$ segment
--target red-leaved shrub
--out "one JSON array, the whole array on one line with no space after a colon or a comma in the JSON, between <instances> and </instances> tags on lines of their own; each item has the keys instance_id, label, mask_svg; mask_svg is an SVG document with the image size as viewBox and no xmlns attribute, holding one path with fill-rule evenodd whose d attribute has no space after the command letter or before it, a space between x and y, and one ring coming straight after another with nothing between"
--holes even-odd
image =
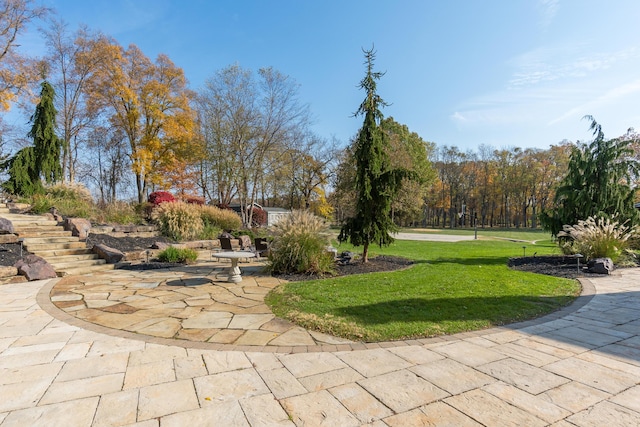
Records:
<instances>
[{"instance_id":1,"label":"red-leaved shrub","mask_svg":"<svg viewBox=\"0 0 640 427\"><path fill-rule=\"evenodd\" d=\"M252 227L259 227L265 225L267 222L267 212L264 210L253 206L252 211Z\"/></svg>"},{"instance_id":2,"label":"red-leaved shrub","mask_svg":"<svg viewBox=\"0 0 640 427\"><path fill-rule=\"evenodd\" d=\"M205 205L204 204L204 199L203 197L195 196L185 196L184 199L185 202L189 204Z\"/></svg>"},{"instance_id":3,"label":"red-leaved shrub","mask_svg":"<svg viewBox=\"0 0 640 427\"><path fill-rule=\"evenodd\" d=\"M175 201L175 197L170 193L165 191L157 191L152 193L151 193L148 198L148 202L151 203L156 206L162 203L167 202L173 202Z\"/></svg>"}]
</instances>

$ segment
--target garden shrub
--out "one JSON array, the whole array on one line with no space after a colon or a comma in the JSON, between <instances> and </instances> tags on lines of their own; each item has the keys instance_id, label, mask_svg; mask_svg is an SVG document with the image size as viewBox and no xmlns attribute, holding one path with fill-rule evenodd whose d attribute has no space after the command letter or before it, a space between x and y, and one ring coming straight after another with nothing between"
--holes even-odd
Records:
<instances>
[{"instance_id":1,"label":"garden shrub","mask_svg":"<svg viewBox=\"0 0 640 427\"><path fill-rule=\"evenodd\" d=\"M186 264L194 263L197 259L198 255L196 251L192 249L186 248L178 248L171 246L159 253L157 257L159 261L163 262L180 263L188 263Z\"/></svg>"},{"instance_id":2,"label":"garden shrub","mask_svg":"<svg viewBox=\"0 0 640 427\"><path fill-rule=\"evenodd\" d=\"M170 203L161 203L152 211L152 219L158 226L162 234L170 238L178 241L196 238L203 230L204 224L201 218L199 206L182 202L177 201Z\"/></svg>"},{"instance_id":3,"label":"garden shrub","mask_svg":"<svg viewBox=\"0 0 640 427\"><path fill-rule=\"evenodd\" d=\"M161 204L165 202L173 202L176 200L174 196L170 193L165 191L158 191L151 193L148 197L148 202L156 206Z\"/></svg>"},{"instance_id":4,"label":"garden shrub","mask_svg":"<svg viewBox=\"0 0 640 427\"><path fill-rule=\"evenodd\" d=\"M329 226L323 219L314 215L310 211L296 210L273 226L273 241L270 249L268 269L273 273L282 274L301 273L322 275L334 271L334 261L333 254L328 252L326 248L330 243L328 235Z\"/></svg>"},{"instance_id":5,"label":"garden shrub","mask_svg":"<svg viewBox=\"0 0 640 427\"><path fill-rule=\"evenodd\" d=\"M253 207L252 210L252 222L251 226L254 227L259 227L263 226L267 224L267 212L261 208Z\"/></svg>"},{"instance_id":6,"label":"garden shrub","mask_svg":"<svg viewBox=\"0 0 640 427\"><path fill-rule=\"evenodd\" d=\"M198 237L199 239L204 240L216 240L223 230L215 225L205 224L203 227L203 229Z\"/></svg>"},{"instance_id":7,"label":"garden shrub","mask_svg":"<svg viewBox=\"0 0 640 427\"><path fill-rule=\"evenodd\" d=\"M204 199L203 197L197 196L186 196L183 198L185 202L191 204L204 205L205 200Z\"/></svg>"},{"instance_id":8,"label":"garden shrub","mask_svg":"<svg viewBox=\"0 0 640 427\"><path fill-rule=\"evenodd\" d=\"M581 253L587 260L604 257L610 258L615 262L626 247L627 241L632 234L629 228L607 218L597 218L590 217L586 220L581 220L575 225L563 225L563 231L558 234L559 238L566 240L561 246L563 252L574 254Z\"/></svg>"},{"instance_id":9,"label":"garden shrub","mask_svg":"<svg viewBox=\"0 0 640 427\"><path fill-rule=\"evenodd\" d=\"M244 235L249 236L249 237L253 242L253 239L257 236L256 232L251 229L242 228L244 229L239 229L234 231L231 233L235 238L239 238Z\"/></svg>"}]
</instances>

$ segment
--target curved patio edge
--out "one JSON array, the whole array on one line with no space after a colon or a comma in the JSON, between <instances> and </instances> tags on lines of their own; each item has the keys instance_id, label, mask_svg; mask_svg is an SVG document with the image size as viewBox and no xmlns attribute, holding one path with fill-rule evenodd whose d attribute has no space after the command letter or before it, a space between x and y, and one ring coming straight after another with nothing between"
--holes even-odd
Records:
<instances>
[{"instance_id":1,"label":"curved patio edge","mask_svg":"<svg viewBox=\"0 0 640 427\"><path fill-rule=\"evenodd\" d=\"M36 301L43 310L54 318L70 325L94 332L116 337L162 345L194 349L230 351L281 353L332 352L341 351L350 351L418 345L424 345L447 341L453 341L466 338L479 337L506 331L516 331L557 320L575 312L589 303L596 293L596 289L593 283L587 278L578 278L581 285L581 293L572 303L553 312L537 318L511 324L496 326L491 328L434 337L403 340L364 343L360 342L337 344L277 346L275 345L237 345L175 339L158 337L107 327L86 321L71 315L55 306L50 297L51 290L60 279L52 279L37 292Z\"/></svg>"}]
</instances>

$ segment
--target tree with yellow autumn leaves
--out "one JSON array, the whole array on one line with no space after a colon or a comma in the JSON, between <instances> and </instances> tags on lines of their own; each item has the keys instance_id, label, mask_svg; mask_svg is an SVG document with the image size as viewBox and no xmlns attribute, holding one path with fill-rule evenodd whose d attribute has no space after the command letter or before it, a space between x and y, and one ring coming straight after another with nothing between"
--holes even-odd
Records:
<instances>
[{"instance_id":1,"label":"tree with yellow autumn leaves","mask_svg":"<svg viewBox=\"0 0 640 427\"><path fill-rule=\"evenodd\" d=\"M138 202L144 202L149 187L167 188L172 184L168 181L166 171L184 170L184 162L195 161L202 152L195 133L195 114L190 105L191 96L183 70L175 65L166 55L160 55L152 62L136 45L130 45L126 50L116 43L103 40L96 41L94 48L107 57L94 72L89 81L87 106L90 111L96 113L100 111L107 115L110 124L123 132L129 145L129 154L135 178Z\"/></svg>"}]
</instances>

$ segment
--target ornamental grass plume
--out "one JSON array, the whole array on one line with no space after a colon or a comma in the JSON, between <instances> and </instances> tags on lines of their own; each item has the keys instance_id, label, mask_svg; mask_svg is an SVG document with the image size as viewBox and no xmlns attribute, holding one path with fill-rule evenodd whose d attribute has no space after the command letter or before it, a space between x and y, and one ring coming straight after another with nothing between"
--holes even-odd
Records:
<instances>
[{"instance_id":1,"label":"ornamental grass plume","mask_svg":"<svg viewBox=\"0 0 640 427\"><path fill-rule=\"evenodd\" d=\"M199 205L200 214L205 226L209 226L218 227L223 230L228 231L236 230L240 229L242 225L242 221L239 215L231 209L222 209L215 206L207 205Z\"/></svg>"},{"instance_id":2,"label":"ornamental grass plume","mask_svg":"<svg viewBox=\"0 0 640 427\"><path fill-rule=\"evenodd\" d=\"M188 240L197 237L203 229L204 225L200 213L199 205L185 203L178 201L163 203L156 206L152 212L152 219L158 226L162 234L175 240Z\"/></svg>"},{"instance_id":3,"label":"ornamental grass plume","mask_svg":"<svg viewBox=\"0 0 640 427\"><path fill-rule=\"evenodd\" d=\"M268 269L272 272L281 274L302 273L323 275L334 271L334 261L332 253L327 252L327 247L330 243L328 235L329 226L323 219L306 210L294 210L291 214L281 220L273 226L273 242L270 249Z\"/></svg>"},{"instance_id":4,"label":"ornamental grass plume","mask_svg":"<svg viewBox=\"0 0 640 427\"><path fill-rule=\"evenodd\" d=\"M579 253L585 256L586 260L606 257L610 258L615 262L627 246L627 242L633 231L629 227L614 221L613 222L608 218L598 218L590 217L585 220L581 220L575 225L563 225L563 231L559 232L557 237L570 239L560 246L564 253L575 254Z\"/></svg>"}]
</instances>

